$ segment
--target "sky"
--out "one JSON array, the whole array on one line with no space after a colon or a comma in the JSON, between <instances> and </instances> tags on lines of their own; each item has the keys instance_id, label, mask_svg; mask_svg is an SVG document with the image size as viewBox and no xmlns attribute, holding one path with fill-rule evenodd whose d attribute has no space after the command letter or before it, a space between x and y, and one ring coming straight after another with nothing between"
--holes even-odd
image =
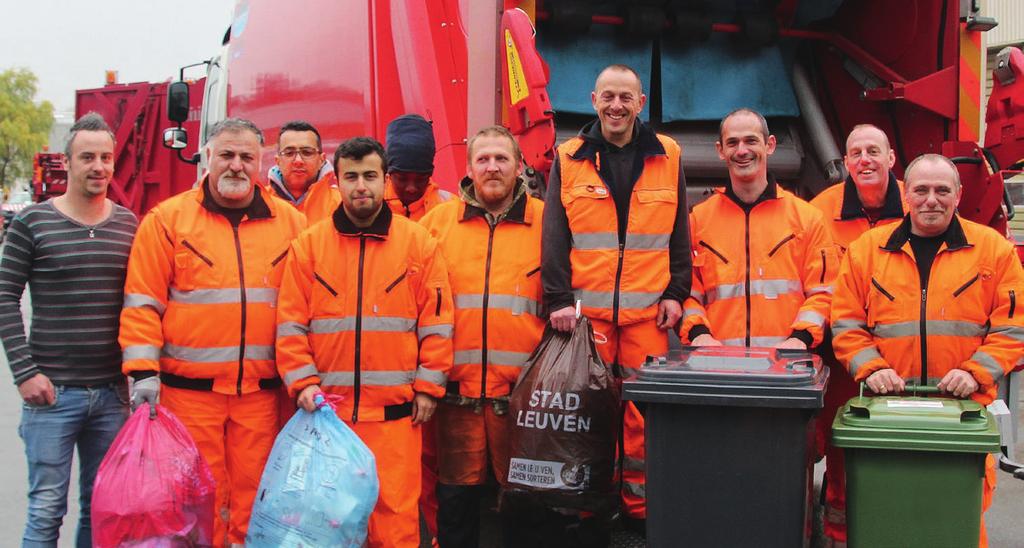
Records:
<instances>
[{"instance_id":1,"label":"sky","mask_svg":"<svg viewBox=\"0 0 1024 548\"><path fill-rule=\"evenodd\" d=\"M0 71L15 67L30 68L38 78L37 101L49 100L58 112L74 114L75 90L103 87L107 70L117 70L119 83L146 81L157 82L177 77L180 67L210 58L219 50L222 39L230 23L235 0L0 0L5 30L0 33ZM200 77L204 75L202 66L186 71L186 77Z\"/></svg>"}]
</instances>

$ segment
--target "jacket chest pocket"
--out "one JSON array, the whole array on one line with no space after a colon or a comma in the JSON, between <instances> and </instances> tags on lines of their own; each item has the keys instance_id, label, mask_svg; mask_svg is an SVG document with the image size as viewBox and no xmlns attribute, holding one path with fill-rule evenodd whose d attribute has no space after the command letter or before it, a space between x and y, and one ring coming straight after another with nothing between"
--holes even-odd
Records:
<instances>
[{"instance_id":1,"label":"jacket chest pocket","mask_svg":"<svg viewBox=\"0 0 1024 548\"><path fill-rule=\"evenodd\" d=\"M971 272L961 273L950 280L950 286L952 290L943 296L949 303L944 302L939 311L940 316L945 319L969 321L980 324L987 323L992 304L992 269L984 268Z\"/></svg>"},{"instance_id":2,"label":"jacket chest pocket","mask_svg":"<svg viewBox=\"0 0 1024 548\"><path fill-rule=\"evenodd\" d=\"M179 241L175 247L173 281L174 287L182 291L189 291L201 287L216 287L220 285L219 269L224 266L215 263L213 253L205 251L198 245L192 243L189 239L185 238Z\"/></svg>"},{"instance_id":3,"label":"jacket chest pocket","mask_svg":"<svg viewBox=\"0 0 1024 548\"><path fill-rule=\"evenodd\" d=\"M694 252L693 267L704 287L705 292L724 283L730 283L738 276L736 272L737 268L742 268L742 257L738 257L719 242L711 242L699 238L694 245Z\"/></svg>"},{"instance_id":4,"label":"jacket chest pocket","mask_svg":"<svg viewBox=\"0 0 1024 548\"><path fill-rule=\"evenodd\" d=\"M278 253L272 255L274 257L266 267L267 269L264 278L264 284L268 287L279 288L284 269L284 265L290 248L286 246Z\"/></svg>"},{"instance_id":5,"label":"jacket chest pocket","mask_svg":"<svg viewBox=\"0 0 1024 548\"><path fill-rule=\"evenodd\" d=\"M678 204L678 192L674 189L636 189L635 193L637 210L634 214L631 210L630 217L639 219L644 223L645 232L654 231L670 235L674 227Z\"/></svg>"},{"instance_id":6,"label":"jacket chest pocket","mask_svg":"<svg viewBox=\"0 0 1024 548\"><path fill-rule=\"evenodd\" d=\"M376 284L377 289L368 309L364 306L364 313L383 316L398 316L412 318L416 318L417 303L416 299L415 288L419 286L420 276L420 269L412 265L403 265L402 269L394 270L389 274L381 277Z\"/></svg>"},{"instance_id":7,"label":"jacket chest pocket","mask_svg":"<svg viewBox=\"0 0 1024 548\"><path fill-rule=\"evenodd\" d=\"M914 289L907 287L905 283L897 283L896 280L873 276L870 280L870 284L867 296L867 320L870 327L878 323L886 324L907 321L917 317L920 304L920 295Z\"/></svg>"},{"instance_id":8,"label":"jacket chest pocket","mask_svg":"<svg viewBox=\"0 0 1024 548\"><path fill-rule=\"evenodd\" d=\"M609 207L613 209L609 191L601 181L596 182L576 184L563 193L564 197L564 204L571 228L575 232L586 232L584 228L572 226L580 220L585 220L589 224L595 224L595 219L587 219L587 215L597 215L597 210Z\"/></svg>"},{"instance_id":9,"label":"jacket chest pocket","mask_svg":"<svg viewBox=\"0 0 1024 548\"><path fill-rule=\"evenodd\" d=\"M517 276L514 289L514 299L511 305L511 314L514 316L520 316L526 313L534 315L538 315L542 291L541 286L540 273L541 267L538 265L532 265L520 270L521 274Z\"/></svg>"}]
</instances>

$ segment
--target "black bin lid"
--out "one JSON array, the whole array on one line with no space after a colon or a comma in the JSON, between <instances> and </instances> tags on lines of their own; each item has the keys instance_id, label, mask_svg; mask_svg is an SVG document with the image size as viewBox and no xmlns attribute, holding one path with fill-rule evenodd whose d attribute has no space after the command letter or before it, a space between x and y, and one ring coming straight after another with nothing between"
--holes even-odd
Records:
<instances>
[{"instance_id":1,"label":"black bin lid","mask_svg":"<svg viewBox=\"0 0 1024 548\"><path fill-rule=\"evenodd\" d=\"M814 408L821 408L829 369L821 364L820 357L809 352L751 347L687 347L665 357L649 358L636 376L625 381L623 387L623 399L642 402L729 406Z\"/></svg>"}]
</instances>

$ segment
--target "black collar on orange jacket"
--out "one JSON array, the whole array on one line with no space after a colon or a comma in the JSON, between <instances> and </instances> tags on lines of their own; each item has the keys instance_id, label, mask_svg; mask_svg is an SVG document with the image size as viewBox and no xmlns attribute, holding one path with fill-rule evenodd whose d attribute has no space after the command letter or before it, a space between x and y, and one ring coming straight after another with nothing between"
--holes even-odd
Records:
<instances>
[{"instance_id":1,"label":"black collar on orange jacket","mask_svg":"<svg viewBox=\"0 0 1024 548\"><path fill-rule=\"evenodd\" d=\"M848 175L844 184L843 199L840 216L840 220L848 220L858 218L866 218L863 205L851 175ZM888 177L888 184L881 214L878 219L901 218L904 214L898 183L894 174L890 171Z\"/></svg>"},{"instance_id":2,"label":"black collar on orange jacket","mask_svg":"<svg viewBox=\"0 0 1024 548\"><path fill-rule=\"evenodd\" d=\"M952 251L973 246L967 240L959 219L959 215L954 214L951 220L950 224L945 232L945 241L948 250ZM909 239L911 232L911 221L909 213L908 213L895 231L892 233L887 242L881 249L891 252L900 252L903 246Z\"/></svg>"},{"instance_id":3,"label":"black collar on orange jacket","mask_svg":"<svg viewBox=\"0 0 1024 548\"><path fill-rule=\"evenodd\" d=\"M382 202L382 206L376 217L369 227L362 228L358 227L353 223L344 210L344 205L340 204L334 212L332 216L333 223L337 231L344 236L368 236L381 239L385 239L389 232L392 221L393 215L389 207Z\"/></svg>"},{"instance_id":4,"label":"black collar on orange jacket","mask_svg":"<svg viewBox=\"0 0 1024 548\"><path fill-rule=\"evenodd\" d=\"M246 217L251 220L272 218L272 213L262 194L261 186L259 182L254 182L254 196L252 202L244 209ZM232 208L223 207L214 200L211 194L209 187L210 183L208 174L203 180L201 187L202 199L201 203L204 208L215 214L227 216L232 216Z\"/></svg>"},{"instance_id":5,"label":"black collar on orange jacket","mask_svg":"<svg viewBox=\"0 0 1024 548\"><path fill-rule=\"evenodd\" d=\"M600 120L594 120L581 129L579 135L583 140L583 144L571 157L575 160L588 160L596 165L597 161L597 154L607 147L616 146L607 142L601 131ZM638 119L635 122L633 139L630 144L636 142L638 157L645 159L652 156L666 155L666 151L652 128ZM643 166L643 162L634 162L633 180L637 179Z\"/></svg>"},{"instance_id":6,"label":"black collar on orange jacket","mask_svg":"<svg viewBox=\"0 0 1024 548\"><path fill-rule=\"evenodd\" d=\"M752 203L747 203L741 200L734 192L730 181L726 184L724 194L742 209L748 211L760 203L769 200L778 198L777 182L773 174L769 172L767 176L768 183L765 189L757 199Z\"/></svg>"}]
</instances>

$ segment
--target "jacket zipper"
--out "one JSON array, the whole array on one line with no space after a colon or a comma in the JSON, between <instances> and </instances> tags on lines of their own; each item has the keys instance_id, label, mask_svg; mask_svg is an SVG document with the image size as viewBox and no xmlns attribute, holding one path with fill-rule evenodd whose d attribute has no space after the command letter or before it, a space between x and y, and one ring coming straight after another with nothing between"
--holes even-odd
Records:
<instances>
[{"instance_id":1,"label":"jacket zipper","mask_svg":"<svg viewBox=\"0 0 1024 548\"><path fill-rule=\"evenodd\" d=\"M926 319L927 287L923 287L921 291L920 326L920 335L919 340L921 356L921 373L920 384L923 386L927 384L928 373L927 356L927 347L926 342L927 338Z\"/></svg>"},{"instance_id":2,"label":"jacket zipper","mask_svg":"<svg viewBox=\"0 0 1024 548\"><path fill-rule=\"evenodd\" d=\"M193 253L210 267L213 267L213 261L207 257L197 250L191 243L186 240L182 240L182 245Z\"/></svg>"},{"instance_id":3,"label":"jacket zipper","mask_svg":"<svg viewBox=\"0 0 1024 548\"><path fill-rule=\"evenodd\" d=\"M779 242L769 251L768 256L770 258L785 244L796 237L795 234L790 234Z\"/></svg>"},{"instance_id":4,"label":"jacket zipper","mask_svg":"<svg viewBox=\"0 0 1024 548\"><path fill-rule=\"evenodd\" d=\"M953 293L953 298L957 297L965 291L979 279L980 275L981 274L977 274Z\"/></svg>"},{"instance_id":5,"label":"jacket zipper","mask_svg":"<svg viewBox=\"0 0 1024 548\"><path fill-rule=\"evenodd\" d=\"M496 225L489 224L489 228L488 243L485 264L485 274L482 306L481 355L481 364L482 368L481 377L481 391L480 396L481 400L486 398L486 389L488 354L488 326L489 290L489 278L491 265L493 246L493 242Z\"/></svg>"},{"instance_id":6,"label":"jacket zipper","mask_svg":"<svg viewBox=\"0 0 1024 548\"><path fill-rule=\"evenodd\" d=\"M1010 306L1008 316L1011 320L1014 314L1016 302L1015 301L1015 290L1010 289L1009 294Z\"/></svg>"},{"instance_id":7,"label":"jacket zipper","mask_svg":"<svg viewBox=\"0 0 1024 548\"><path fill-rule=\"evenodd\" d=\"M751 343L751 270L750 239L750 209L744 208L745 216L745 254L746 258L745 271L745 289L746 321L745 346L750 347Z\"/></svg>"},{"instance_id":8,"label":"jacket zipper","mask_svg":"<svg viewBox=\"0 0 1024 548\"><path fill-rule=\"evenodd\" d=\"M612 323L613 328L618 325L618 317L620 302L620 287L624 256L624 243L618 243L618 252L617 265L614 286L613 300Z\"/></svg>"},{"instance_id":9,"label":"jacket zipper","mask_svg":"<svg viewBox=\"0 0 1024 548\"><path fill-rule=\"evenodd\" d=\"M241 322L239 351L238 372L236 391L239 396L242 395L242 384L244 373L244 357L246 345L247 303L243 258L240 240L239 225L233 225L232 227L236 252L239 276L241 311Z\"/></svg>"},{"instance_id":10,"label":"jacket zipper","mask_svg":"<svg viewBox=\"0 0 1024 548\"><path fill-rule=\"evenodd\" d=\"M726 264L729 263L728 259L722 254L707 243L702 240L698 242L698 246L699 245L706 248L709 251L715 255Z\"/></svg>"},{"instance_id":11,"label":"jacket zipper","mask_svg":"<svg viewBox=\"0 0 1024 548\"><path fill-rule=\"evenodd\" d=\"M361 393L361 342L362 314L364 266L366 239L366 235L360 235L360 242L357 281L357 296L355 326L354 371L354 393L352 422L356 423L358 419L359 405Z\"/></svg>"},{"instance_id":12,"label":"jacket zipper","mask_svg":"<svg viewBox=\"0 0 1024 548\"><path fill-rule=\"evenodd\" d=\"M540 272L541 268L542 267L538 266L527 273L525 277L529 278Z\"/></svg>"},{"instance_id":13,"label":"jacket zipper","mask_svg":"<svg viewBox=\"0 0 1024 548\"><path fill-rule=\"evenodd\" d=\"M441 287L435 287L436 296L436 300L435 317L439 317L441 310L441 304L442 294Z\"/></svg>"}]
</instances>

